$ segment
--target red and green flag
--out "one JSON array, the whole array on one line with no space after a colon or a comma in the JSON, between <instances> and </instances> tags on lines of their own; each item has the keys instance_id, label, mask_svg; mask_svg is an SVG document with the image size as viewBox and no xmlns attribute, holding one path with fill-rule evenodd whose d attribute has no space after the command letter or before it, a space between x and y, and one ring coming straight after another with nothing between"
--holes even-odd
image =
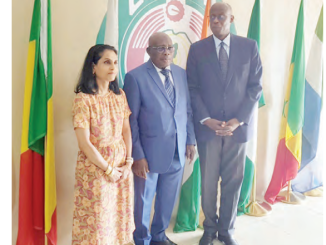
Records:
<instances>
[{"instance_id":1,"label":"red and green flag","mask_svg":"<svg viewBox=\"0 0 326 245\"><path fill-rule=\"evenodd\" d=\"M20 176L19 193L19 220L17 245L42 245L46 243L46 239L48 245L57 245L56 196L56 185L54 151L53 112L52 58L51 29L51 7L50 0L35 0L30 34L26 74L21 144Z\"/></svg>"},{"instance_id":2,"label":"red and green flag","mask_svg":"<svg viewBox=\"0 0 326 245\"><path fill-rule=\"evenodd\" d=\"M289 76L285 98L282 113L281 128L274 170L271 181L265 194L265 200L270 203L274 203L281 189L287 186L289 181L295 178L301 163L302 149L302 130L304 122L304 106L305 84L305 55L304 32L304 0L301 0L297 23Z\"/></svg>"}]
</instances>

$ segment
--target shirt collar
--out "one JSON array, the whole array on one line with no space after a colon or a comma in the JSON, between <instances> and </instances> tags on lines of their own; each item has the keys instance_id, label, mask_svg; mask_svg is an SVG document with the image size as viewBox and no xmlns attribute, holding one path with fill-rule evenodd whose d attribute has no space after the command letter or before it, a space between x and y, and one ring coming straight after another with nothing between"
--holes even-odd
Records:
<instances>
[{"instance_id":1,"label":"shirt collar","mask_svg":"<svg viewBox=\"0 0 326 245\"><path fill-rule=\"evenodd\" d=\"M225 46L230 47L230 32L225 39L223 41L224 45L227 45ZM219 39L214 35L213 36L215 44L215 46L217 49L222 41Z\"/></svg>"},{"instance_id":2,"label":"shirt collar","mask_svg":"<svg viewBox=\"0 0 326 245\"><path fill-rule=\"evenodd\" d=\"M158 68L152 61L152 63L154 67L157 71L158 72L159 72L163 69ZM164 69L167 69L171 71L171 70L170 66L168 66Z\"/></svg>"}]
</instances>

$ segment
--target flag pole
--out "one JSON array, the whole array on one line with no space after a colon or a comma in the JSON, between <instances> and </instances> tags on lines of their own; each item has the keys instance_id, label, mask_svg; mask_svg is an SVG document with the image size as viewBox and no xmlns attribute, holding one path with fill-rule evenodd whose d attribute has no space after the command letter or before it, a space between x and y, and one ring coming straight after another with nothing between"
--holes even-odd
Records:
<instances>
[{"instance_id":1,"label":"flag pole","mask_svg":"<svg viewBox=\"0 0 326 245\"><path fill-rule=\"evenodd\" d=\"M278 198L281 202L289 204L302 204L302 203L306 198L307 197L298 192L293 192L291 186L291 181L292 180L288 181L288 189L280 192L278 196Z\"/></svg>"},{"instance_id":2,"label":"flag pole","mask_svg":"<svg viewBox=\"0 0 326 245\"><path fill-rule=\"evenodd\" d=\"M254 171L254 176L252 185L251 198L251 202L245 207L248 208L249 206L249 212L244 214L246 214L246 215L259 217L264 216L268 214L272 211L272 207L266 202L257 202L256 199L256 167Z\"/></svg>"}]
</instances>

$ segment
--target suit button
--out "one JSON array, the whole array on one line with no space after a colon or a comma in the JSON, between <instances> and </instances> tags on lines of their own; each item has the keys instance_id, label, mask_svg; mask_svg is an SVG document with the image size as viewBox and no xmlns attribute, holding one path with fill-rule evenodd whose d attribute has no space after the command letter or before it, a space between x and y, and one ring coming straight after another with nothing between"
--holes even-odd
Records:
<instances>
[{"instance_id":1,"label":"suit button","mask_svg":"<svg viewBox=\"0 0 326 245\"><path fill-rule=\"evenodd\" d=\"M223 111L222 109L221 112L224 116L225 112L224 109Z\"/></svg>"}]
</instances>

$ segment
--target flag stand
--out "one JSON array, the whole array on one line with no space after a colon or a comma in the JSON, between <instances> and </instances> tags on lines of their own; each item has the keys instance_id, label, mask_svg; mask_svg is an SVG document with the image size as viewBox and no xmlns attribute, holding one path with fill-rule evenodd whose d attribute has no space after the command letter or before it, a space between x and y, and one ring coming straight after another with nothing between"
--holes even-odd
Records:
<instances>
[{"instance_id":1,"label":"flag stand","mask_svg":"<svg viewBox=\"0 0 326 245\"><path fill-rule=\"evenodd\" d=\"M323 189L319 187L319 188L314 189L306 192L302 194L306 195L304 196L318 197L322 197L323 195Z\"/></svg>"},{"instance_id":2,"label":"flag stand","mask_svg":"<svg viewBox=\"0 0 326 245\"><path fill-rule=\"evenodd\" d=\"M304 195L298 192L293 192L291 186L291 181L288 181L288 189L280 192L277 198L282 202L284 203L291 204L301 204L306 198Z\"/></svg>"},{"instance_id":3,"label":"flag stand","mask_svg":"<svg viewBox=\"0 0 326 245\"><path fill-rule=\"evenodd\" d=\"M245 207L248 208L249 206L249 212L244 214L246 214L246 215L259 217L264 216L270 213L272 210L271 206L266 202L262 202L260 203L256 201L256 169L254 172L254 175L252 187L251 197L252 201Z\"/></svg>"}]
</instances>

